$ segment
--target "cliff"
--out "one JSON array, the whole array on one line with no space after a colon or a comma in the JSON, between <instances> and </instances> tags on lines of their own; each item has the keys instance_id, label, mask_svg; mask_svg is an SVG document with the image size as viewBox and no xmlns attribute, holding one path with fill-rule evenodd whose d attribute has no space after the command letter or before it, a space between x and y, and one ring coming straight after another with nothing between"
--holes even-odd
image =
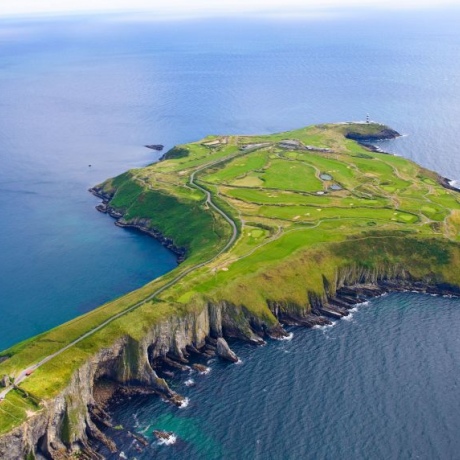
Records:
<instances>
[{"instance_id":1,"label":"cliff","mask_svg":"<svg viewBox=\"0 0 460 460\"><path fill-rule=\"evenodd\" d=\"M127 336L121 337L108 348L102 349L81 365L71 378L67 387L54 398L44 402L39 412L33 415L24 423L7 434L0 437L0 458L7 460L42 457L56 459L71 458L73 452L80 452L80 458L100 458L94 449L99 443L103 443L115 452L116 446L98 429L103 424L109 424L104 411L95 398L95 390L99 382L109 381L128 386L141 386L177 404L181 404L181 397L172 391L164 379L160 378L154 369L162 359L186 363L190 353L187 349L191 346L197 353L207 347L207 339L220 338L226 330L228 336L236 336L259 344L263 340L253 332L250 325L251 318L246 316L240 309L222 303L218 305L209 305L198 312L175 316L148 329L140 340ZM277 335L284 332L276 325L272 326L260 323L266 335Z\"/></svg>"}]
</instances>

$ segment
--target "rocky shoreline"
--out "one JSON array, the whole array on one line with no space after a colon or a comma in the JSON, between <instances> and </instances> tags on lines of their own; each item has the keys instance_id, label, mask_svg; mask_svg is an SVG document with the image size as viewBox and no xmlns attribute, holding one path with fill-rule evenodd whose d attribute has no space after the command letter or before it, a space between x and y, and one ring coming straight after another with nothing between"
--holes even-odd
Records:
<instances>
[{"instance_id":1,"label":"rocky shoreline","mask_svg":"<svg viewBox=\"0 0 460 460\"><path fill-rule=\"evenodd\" d=\"M384 151L380 148L372 143L385 140L391 140L396 138L401 137L401 134L394 130L386 128L374 134L362 134L354 132L350 132L345 135L346 138L356 141L360 145L371 152L388 154L389 153Z\"/></svg>"},{"instance_id":2,"label":"rocky shoreline","mask_svg":"<svg viewBox=\"0 0 460 460\"><path fill-rule=\"evenodd\" d=\"M132 228L138 230L151 236L176 255L178 264L182 263L185 259L187 255L186 249L175 245L172 239L166 237L157 229L150 227L150 221L147 219L139 219L134 222L128 222L123 220L123 213L116 209L110 206L110 200L114 197L104 193L101 189L94 187L89 189L90 193L99 198L102 199L102 203L98 204L95 208L100 212L109 215L116 220L115 225L124 228Z\"/></svg>"},{"instance_id":3,"label":"rocky shoreline","mask_svg":"<svg viewBox=\"0 0 460 460\"><path fill-rule=\"evenodd\" d=\"M460 188L456 187L453 185L452 184L452 180L438 175L438 183L444 187L448 189L456 192L460 192Z\"/></svg>"},{"instance_id":4,"label":"rocky shoreline","mask_svg":"<svg viewBox=\"0 0 460 460\"><path fill-rule=\"evenodd\" d=\"M354 140L363 147L371 152L378 153L393 155L392 153L387 152L383 150L378 146L372 143L385 140L391 140L402 136L401 134L394 130L388 128L384 128L380 132L370 135L369 134L365 135L353 132L349 132L344 136L349 139ZM456 187L452 184L452 180L437 174L436 178L438 183L445 188L456 192L460 192L460 188Z\"/></svg>"},{"instance_id":5,"label":"rocky shoreline","mask_svg":"<svg viewBox=\"0 0 460 460\"><path fill-rule=\"evenodd\" d=\"M377 141L388 140L394 139L401 136L401 134L394 130L386 127L375 133L369 133L363 134L356 132L351 131L345 134L345 137L348 139L354 140L360 143L368 143Z\"/></svg>"},{"instance_id":6,"label":"rocky shoreline","mask_svg":"<svg viewBox=\"0 0 460 460\"><path fill-rule=\"evenodd\" d=\"M399 280L381 280L374 284L370 283L360 283L348 286L342 286L336 291L334 296L327 297L327 303L316 302L307 315L284 312L277 303L272 303L271 307L281 326L269 334L261 329L256 333L261 340L250 340L243 336L238 339L257 345L264 345L266 339L281 340L289 337L289 333L282 326L309 328L331 325L333 321L350 315L350 311L373 298L396 292L412 292L433 295L460 297L460 289L452 286L442 285L432 285L423 282L397 279ZM210 369L207 365L207 361L216 356L231 363L238 363L238 358L223 337L214 337L210 335L205 338L205 343L198 347L193 344L187 345L180 355L170 352L156 358L152 361L152 368L163 379L171 379L182 373L189 373L194 371L200 374L208 373ZM140 453L151 443L143 436L134 434L127 430L117 427L109 414L110 408L136 395L149 395L154 394L180 407L185 398L176 394L176 398L171 398L156 389L135 385L125 385L102 381L101 385L111 385L110 397L94 396L98 403L91 413L93 420L102 429L106 426L106 432L114 434L118 430L117 437L124 437L133 438L136 450ZM163 439L169 438L175 434L159 430L154 430L152 434L161 443ZM105 442L106 447L116 448L115 444Z\"/></svg>"}]
</instances>

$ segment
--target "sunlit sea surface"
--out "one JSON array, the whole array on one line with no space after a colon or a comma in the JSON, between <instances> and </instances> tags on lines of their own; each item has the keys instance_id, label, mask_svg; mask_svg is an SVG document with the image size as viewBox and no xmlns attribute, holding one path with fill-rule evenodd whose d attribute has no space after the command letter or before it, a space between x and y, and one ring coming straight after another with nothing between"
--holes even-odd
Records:
<instances>
[{"instance_id":1,"label":"sunlit sea surface","mask_svg":"<svg viewBox=\"0 0 460 460\"><path fill-rule=\"evenodd\" d=\"M392 13L353 12L316 20L282 20L255 18L178 21L124 20L120 17L0 21L0 210L2 218L0 237L0 349L44 331L127 292L176 267L175 257L150 237L114 226L112 219L93 210L98 201L86 191L89 187L124 170L154 162L160 155L142 145L161 142L166 148L211 134L269 133L321 122L372 119L388 124L407 136L383 145L384 149L406 156L452 179L460 180L458 132L460 127L460 10ZM262 349L234 345L243 362L241 366L213 363L210 375L196 378L197 387L184 387L182 377L174 384L191 399L188 407L179 411L153 397L132 400L113 413L126 427L150 435L152 427L177 431L178 441L170 446L153 445L141 455L129 444L121 446L129 458L261 458L460 458L458 401L460 300L403 294L375 300L355 314L351 322L341 321L329 330L295 331L291 342L272 342Z\"/></svg>"}]
</instances>

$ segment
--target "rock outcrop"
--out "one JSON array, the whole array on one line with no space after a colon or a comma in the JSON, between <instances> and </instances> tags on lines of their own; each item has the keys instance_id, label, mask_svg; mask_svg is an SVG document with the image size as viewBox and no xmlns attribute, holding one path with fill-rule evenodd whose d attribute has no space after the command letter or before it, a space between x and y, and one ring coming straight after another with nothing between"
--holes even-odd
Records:
<instances>
[{"instance_id":1,"label":"rock outcrop","mask_svg":"<svg viewBox=\"0 0 460 460\"><path fill-rule=\"evenodd\" d=\"M217 341L217 355L223 359L234 363L238 362L238 358L236 354L231 350L228 344L224 338L220 337L219 337Z\"/></svg>"},{"instance_id":2,"label":"rock outcrop","mask_svg":"<svg viewBox=\"0 0 460 460\"><path fill-rule=\"evenodd\" d=\"M3 375L0 379L0 387L6 387L10 385L10 380L9 376L5 375Z\"/></svg>"},{"instance_id":3,"label":"rock outcrop","mask_svg":"<svg viewBox=\"0 0 460 460\"><path fill-rule=\"evenodd\" d=\"M375 142L394 139L401 136L401 134L394 130L383 126L381 130L373 133L364 133L355 132L351 131L345 134L345 137L356 141L362 146L371 152L386 153L377 146L372 143Z\"/></svg>"},{"instance_id":4,"label":"rock outcrop","mask_svg":"<svg viewBox=\"0 0 460 460\"><path fill-rule=\"evenodd\" d=\"M380 131L373 133L364 133L366 134L351 131L345 134L345 137L349 139L355 140L359 142L371 142L385 140L389 140L394 139L401 136L401 134L394 130L386 127L382 127Z\"/></svg>"},{"instance_id":5,"label":"rock outcrop","mask_svg":"<svg viewBox=\"0 0 460 460\"><path fill-rule=\"evenodd\" d=\"M162 151L164 147L162 144L147 144L149 145L145 145L145 147L150 149L158 151Z\"/></svg>"}]
</instances>

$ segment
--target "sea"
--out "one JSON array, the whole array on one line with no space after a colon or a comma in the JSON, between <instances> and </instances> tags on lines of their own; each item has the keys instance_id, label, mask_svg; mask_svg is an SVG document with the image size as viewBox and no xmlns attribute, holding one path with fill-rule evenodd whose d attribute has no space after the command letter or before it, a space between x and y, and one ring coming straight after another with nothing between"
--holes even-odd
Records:
<instances>
[{"instance_id":1,"label":"sea","mask_svg":"<svg viewBox=\"0 0 460 460\"><path fill-rule=\"evenodd\" d=\"M161 153L145 148L144 144L163 144L165 149L212 134L255 134L288 130L315 123L371 119L390 125L404 136L380 145L384 150L410 158L452 180L460 182L460 27L460 8L394 11L343 9L333 14L306 16L257 15L195 19L152 17L144 14L0 19L0 350L52 328L136 288L176 267L176 257L147 235L114 226L113 219L94 210L98 201L87 189L109 177L157 161ZM118 435L120 450L116 455L103 451L106 458L223 459L459 459L460 300L407 293L389 295L360 306L349 320L340 320L331 327L311 330L293 328L291 341L272 341L258 348L239 343L231 343L241 360L238 365L211 361L208 375L178 375L170 384L189 399L187 407L177 409L153 396L135 397L110 409L116 425L124 426ZM152 435L154 428L174 432L175 442L161 445ZM124 431L143 434L150 442L142 451Z\"/></svg>"}]
</instances>

